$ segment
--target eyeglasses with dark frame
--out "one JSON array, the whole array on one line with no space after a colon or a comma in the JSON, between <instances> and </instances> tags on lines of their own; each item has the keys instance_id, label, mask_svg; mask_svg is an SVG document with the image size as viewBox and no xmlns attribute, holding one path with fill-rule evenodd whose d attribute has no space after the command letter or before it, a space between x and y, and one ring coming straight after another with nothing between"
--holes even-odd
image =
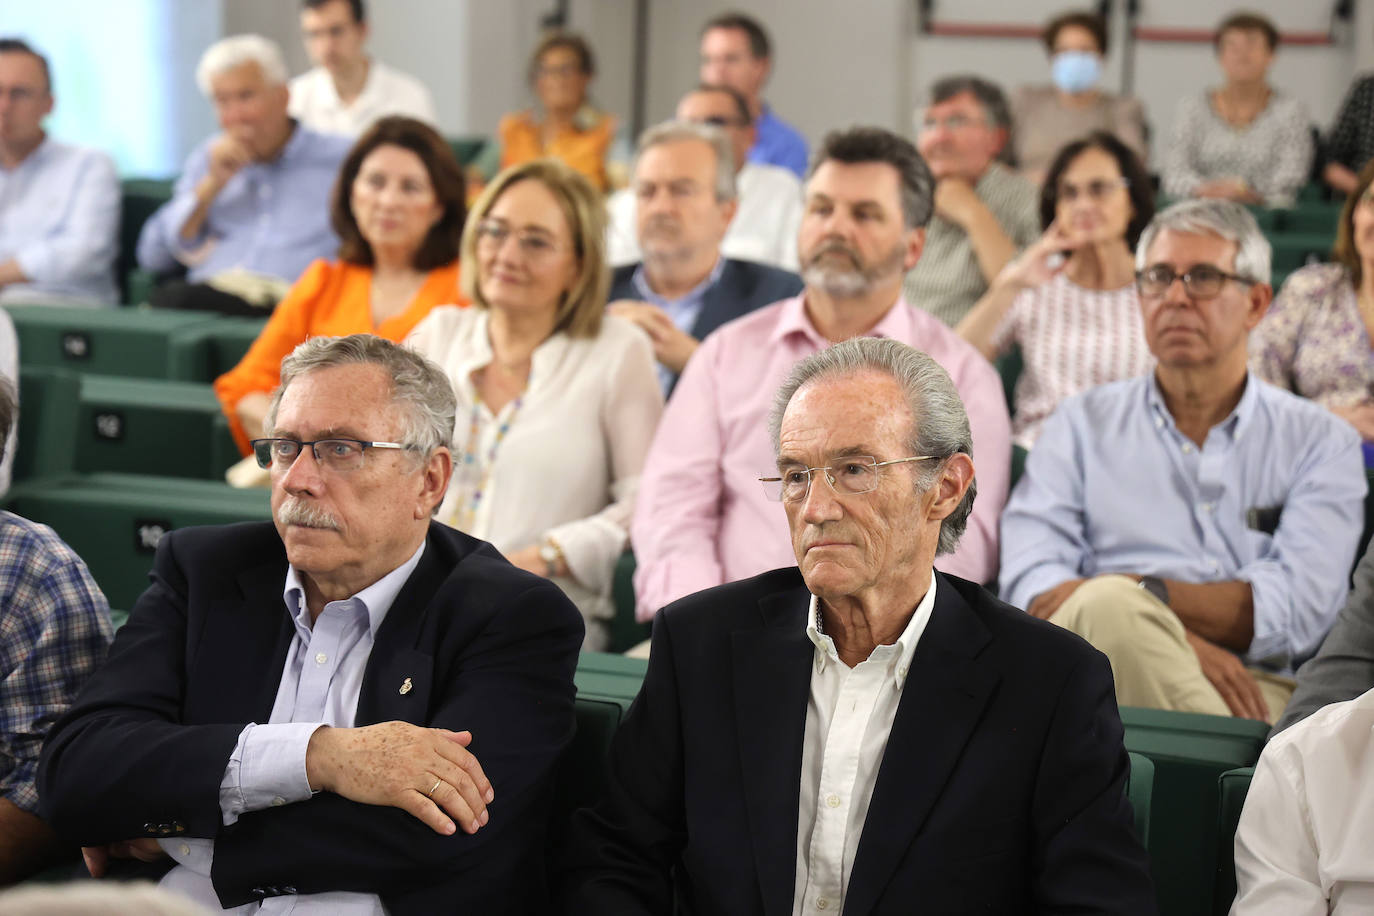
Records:
<instances>
[{"instance_id":1,"label":"eyeglasses with dark frame","mask_svg":"<svg viewBox=\"0 0 1374 916\"><path fill-rule=\"evenodd\" d=\"M1258 281L1232 273L1228 273L1212 265L1195 264L1182 274L1176 273L1169 265L1157 264L1136 273L1137 284L1141 295L1153 298L1164 295L1176 279L1181 279L1186 293L1196 299L1207 299L1219 295L1226 281L1230 280L1253 287Z\"/></svg>"},{"instance_id":2,"label":"eyeglasses with dark frame","mask_svg":"<svg viewBox=\"0 0 1374 916\"><path fill-rule=\"evenodd\" d=\"M916 456L879 462L873 456L843 456L831 460L824 465L816 467L788 466L780 469L778 477L758 477L767 497L772 501L794 502L804 499L809 493L813 471L825 471L825 479L835 493L842 496L860 494L876 490L879 480L878 469L885 466L916 461L939 460L939 456Z\"/></svg>"},{"instance_id":3,"label":"eyeglasses with dark frame","mask_svg":"<svg viewBox=\"0 0 1374 916\"><path fill-rule=\"evenodd\" d=\"M269 438L253 439L251 443L257 463L262 469L269 469L275 464L284 469L290 467L305 447L309 446L316 461L324 468L330 471L344 473L360 469L364 463L364 456L367 449L413 450L415 446L399 443L333 437L319 440L303 441L287 438Z\"/></svg>"}]
</instances>

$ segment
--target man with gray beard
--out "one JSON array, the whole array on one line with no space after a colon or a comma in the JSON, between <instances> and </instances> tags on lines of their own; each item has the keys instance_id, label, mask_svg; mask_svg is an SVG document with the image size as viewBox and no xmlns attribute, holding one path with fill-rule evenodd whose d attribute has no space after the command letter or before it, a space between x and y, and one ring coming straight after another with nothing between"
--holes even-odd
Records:
<instances>
[{"instance_id":1,"label":"man with gray beard","mask_svg":"<svg viewBox=\"0 0 1374 916\"><path fill-rule=\"evenodd\" d=\"M692 356L669 401L646 462L631 532L637 563L635 586L638 617L648 621L659 608L690 593L796 562L776 505L765 498L756 480L775 463L765 424L771 396L796 361L838 342L857 336L891 337L925 351L947 370L968 410L978 461L978 498L959 548L935 563L940 570L982 583L996 577L999 515L1007 495L1010 458L1010 426L1000 380L990 364L942 323L906 302L901 294L902 277L919 259L932 209L933 178L911 142L878 127L829 133L818 150L807 178L798 250L805 286L800 295L760 309L725 325L706 338Z\"/></svg>"},{"instance_id":2,"label":"man with gray beard","mask_svg":"<svg viewBox=\"0 0 1374 916\"><path fill-rule=\"evenodd\" d=\"M451 479L455 397L443 371L415 353L371 335L308 340L283 362L280 385L253 451L271 475L274 522L173 531L159 543L150 589L139 599L104 665L49 735L38 767L42 814L65 839L82 844L89 869L98 878L118 856L166 863L163 885L217 911L366 916L447 911L458 905L482 913L543 913L548 906L542 858L547 780L573 729L573 673L583 636L582 616L554 584L511 566L493 547L430 519Z\"/></svg>"}]
</instances>

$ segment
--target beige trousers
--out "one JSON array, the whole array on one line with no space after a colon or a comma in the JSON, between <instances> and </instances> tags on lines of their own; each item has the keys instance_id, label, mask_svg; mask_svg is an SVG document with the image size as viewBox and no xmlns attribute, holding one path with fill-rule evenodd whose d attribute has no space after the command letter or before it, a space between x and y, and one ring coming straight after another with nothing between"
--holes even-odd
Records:
<instances>
[{"instance_id":1,"label":"beige trousers","mask_svg":"<svg viewBox=\"0 0 1374 916\"><path fill-rule=\"evenodd\" d=\"M1110 659L1119 705L1153 708L1231 716L1228 706L1204 674L1178 617L1165 605L1127 576L1109 575L1089 579L1080 585L1049 620L1083 637ZM1271 724L1281 715L1294 689L1294 680L1249 667L1268 706Z\"/></svg>"}]
</instances>

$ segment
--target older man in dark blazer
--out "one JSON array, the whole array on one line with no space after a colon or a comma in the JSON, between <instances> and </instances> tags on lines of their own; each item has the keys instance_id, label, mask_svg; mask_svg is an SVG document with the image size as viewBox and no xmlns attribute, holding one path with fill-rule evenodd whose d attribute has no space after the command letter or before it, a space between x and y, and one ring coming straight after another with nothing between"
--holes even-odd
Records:
<instances>
[{"instance_id":1,"label":"older man in dark blazer","mask_svg":"<svg viewBox=\"0 0 1374 916\"><path fill-rule=\"evenodd\" d=\"M995 600L975 584L932 571L934 555L954 547L976 492L968 420L949 377L931 358L892 339L860 338L823 350L799 364L778 395L772 423L778 468L761 479L786 512L798 564L690 596L666 607L656 620L646 682L614 741L607 794L598 806L575 816L566 881L567 911L573 913L813 914L1154 913L1154 894L1125 793L1128 764L1107 660L1086 642Z\"/></svg>"},{"instance_id":2,"label":"older man in dark blazer","mask_svg":"<svg viewBox=\"0 0 1374 916\"><path fill-rule=\"evenodd\" d=\"M803 287L798 275L761 263L725 258L719 247L737 207L732 145L720 128L686 122L668 122L647 130L640 139L631 188L635 197L637 234L643 261L617 268L613 276L608 309L642 327L652 340L665 393L669 392L700 340L721 325L765 305L796 295Z\"/></svg>"},{"instance_id":3,"label":"older man in dark blazer","mask_svg":"<svg viewBox=\"0 0 1374 916\"><path fill-rule=\"evenodd\" d=\"M549 774L573 730L573 672L584 629L578 611L554 584L509 565L493 547L430 520L450 478L455 397L443 371L408 350L369 335L309 340L283 362L281 390L267 417L273 437L253 443L260 462L271 471L274 522L174 531L159 544L150 589L138 600L108 659L49 735L40 763L41 810L63 836L84 846L89 868L99 876L113 855L174 859L162 883L215 910L262 902L298 914L545 913L543 831Z\"/></svg>"}]
</instances>

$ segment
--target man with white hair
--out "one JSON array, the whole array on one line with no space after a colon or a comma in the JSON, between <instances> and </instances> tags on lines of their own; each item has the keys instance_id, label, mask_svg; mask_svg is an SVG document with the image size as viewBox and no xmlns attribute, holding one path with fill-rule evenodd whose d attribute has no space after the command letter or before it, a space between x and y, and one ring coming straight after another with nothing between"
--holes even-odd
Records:
<instances>
[{"instance_id":1,"label":"man with white hair","mask_svg":"<svg viewBox=\"0 0 1374 916\"><path fill-rule=\"evenodd\" d=\"M0 38L0 304L41 303L112 305L118 303L111 269L116 255L121 192L113 161L103 152L62 144L45 132L43 122L55 107L51 74L47 59L20 39Z\"/></svg>"},{"instance_id":2,"label":"man with white hair","mask_svg":"<svg viewBox=\"0 0 1374 916\"><path fill-rule=\"evenodd\" d=\"M44 817L68 840L82 845L92 874L103 874L112 855L175 860L161 883L213 909L339 916L424 916L461 907L475 913L546 913L543 844L551 770L573 733L573 673L583 636L582 616L553 582L511 566L492 546L431 519L450 481L456 400L443 370L412 351L371 335L311 338L283 361L280 385L254 453L271 475L274 522L174 530L159 543L150 588L138 599L105 664L48 736L40 763L39 792Z\"/></svg>"},{"instance_id":3,"label":"man with white hair","mask_svg":"<svg viewBox=\"0 0 1374 916\"><path fill-rule=\"evenodd\" d=\"M348 138L316 133L288 117L287 71L279 47L257 34L227 37L206 50L197 69L197 82L215 108L222 131L191 152L170 201L158 210L142 228L137 251L140 267L164 273L182 266L189 268L187 282L168 283L154 294L154 306L206 310L232 314L265 315L313 259L334 256L339 242L329 223L329 194L349 145Z\"/></svg>"},{"instance_id":4,"label":"man with white hair","mask_svg":"<svg viewBox=\"0 0 1374 916\"><path fill-rule=\"evenodd\" d=\"M1263 382L1247 370L1247 338L1270 304L1270 247L1251 214L1233 202L1197 200L1177 204L1159 213L1142 234L1137 250L1138 283L1146 339L1158 365L1150 375L1108 384L1067 400L1050 417L1003 516L1001 583L1008 602L1078 633L1110 657L1120 704L1276 721L1293 692L1293 670L1318 649L1342 605L1361 527L1366 486L1359 437L1349 425L1320 406Z\"/></svg>"},{"instance_id":5,"label":"man with white hair","mask_svg":"<svg viewBox=\"0 0 1374 916\"><path fill-rule=\"evenodd\" d=\"M611 311L640 325L652 341L666 395L703 337L723 324L763 306L799 293L803 283L795 273L727 255L722 240L738 208L730 138L718 127L678 121L652 127L641 136L630 187L643 261L615 269L609 295Z\"/></svg>"}]
</instances>

